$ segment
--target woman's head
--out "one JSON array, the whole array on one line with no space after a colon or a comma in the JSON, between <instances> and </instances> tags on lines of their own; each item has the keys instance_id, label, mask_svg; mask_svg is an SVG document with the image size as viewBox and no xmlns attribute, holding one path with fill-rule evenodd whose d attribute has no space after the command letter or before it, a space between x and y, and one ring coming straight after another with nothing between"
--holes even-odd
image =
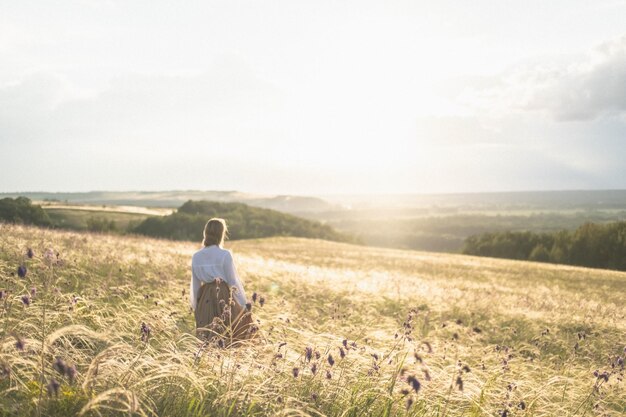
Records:
<instances>
[{"instance_id":1,"label":"woman's head","mask_svg":"<svg viewBox=\"0 0 626 417\"><path fill-rule=\"evenodd\" d=\"M216 245L221 246L223 243L225 238L228 231L225 220L221 218L211 218L206 224L204 229L203 236L204 236L203 243L205 247L207 246Z\"/></svg>"}]
</instances>

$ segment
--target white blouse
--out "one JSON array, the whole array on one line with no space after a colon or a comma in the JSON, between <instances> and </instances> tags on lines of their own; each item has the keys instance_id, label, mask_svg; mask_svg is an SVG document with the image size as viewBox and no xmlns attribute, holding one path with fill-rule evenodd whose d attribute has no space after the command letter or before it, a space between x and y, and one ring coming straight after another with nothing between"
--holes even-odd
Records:
<instances>
[{"instance_id":1,"label":"white blouse","mask_svg":"<svg viewBox=\"0 0 626 417\"><path fill-rule=\"evenodd\" d=\"M229 287L235 287L236 291L233 293L233 297L241 306L245 306L247 301L243 286L236 270L231 252L216 245L211 245L198 251L193 255L191 268L192 274L190 288L190 305L195 311L197 300L197 295L201 286L201 282L212 282L215 278L220 277L226 282Z\"/></svg>"}]
</instances>

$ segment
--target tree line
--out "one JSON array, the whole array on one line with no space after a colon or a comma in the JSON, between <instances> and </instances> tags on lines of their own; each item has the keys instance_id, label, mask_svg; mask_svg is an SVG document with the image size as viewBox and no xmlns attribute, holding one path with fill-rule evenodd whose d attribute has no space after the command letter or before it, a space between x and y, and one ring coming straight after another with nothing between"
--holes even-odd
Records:
<instances>
[{"instance_id":1,"label":"tree line","mask_svg":"<svg viewBox=\"0 0 626 417\"><path fill-rule=\"evenodd\" d=\"M6 198L0 199L0 221L19 224L32 224L40 226L51 226L52 222L50 218L40 205L33 205L30 199L23 197L14 198Z\"/></svg>"},{"instance_id":2,"label":"tree line","mask_svg":"<svg viewBox=\"0 0 626 417\"><path fill-rule=\"evenodd\" d=\"M598 268L602 268L626 271L626 222L618 222L603 224L599 224L588 222L572 231L565 230L549 233L517 232L505 232L487 233L471 236L467 239L462 253L472 255L555 263Z\"/></svg>"},{"instance_id":3,"label":"tree line","mask_svg":"<svg viewBox=\"0 0 626 417\"><path fill-rule=\"evenodd\" d=\"M203 201L194 201L190 200L185 203L175 212L168 216L150 217L146 219L134 228L132 232L149 236L166 238L176 240L184 240L201 241L203 228L210 217L220 217L226 219L229 230L229 239L245 239L275 236L285 236L314 238L345 242L355 242L354 238L341 234L329 226L319 222L305 219L273 210L254 207L242 203Z\"/></svg>"}]
</instances>

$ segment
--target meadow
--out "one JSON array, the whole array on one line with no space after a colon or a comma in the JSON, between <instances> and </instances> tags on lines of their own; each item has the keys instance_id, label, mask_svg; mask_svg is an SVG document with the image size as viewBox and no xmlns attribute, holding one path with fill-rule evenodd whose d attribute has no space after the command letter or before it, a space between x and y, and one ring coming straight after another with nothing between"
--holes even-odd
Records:
<instances>
[{"instance_id":1,"label":"meadow","mask_svg":"<svg viewBox=\"0 0 626 417\"><path fill-rule=\"evenodd\" d=\"M194 320L188 304L190 258L200 242L173 242L142 237L72 232L0 224L0 415L250 416L620 416L626 412L623 358L626 354L626 273L536 263L361 246L302 238L270 238L227 242L225 246L232 250L249 299L256 293L252 309L261 337L239 348L223 348L216 344L204 344L194 336Z\"/></svg>"}]
</instances>

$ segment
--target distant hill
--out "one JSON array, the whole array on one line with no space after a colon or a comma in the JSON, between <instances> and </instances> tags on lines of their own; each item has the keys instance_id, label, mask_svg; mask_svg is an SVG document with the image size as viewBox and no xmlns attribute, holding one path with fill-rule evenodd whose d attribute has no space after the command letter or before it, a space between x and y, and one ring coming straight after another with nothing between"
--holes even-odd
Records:
<instances>
[{"instance_id":1,"label":"distant hill","mask_svg":"<svg viewBox=\"0 0 626 417\"><path fill-rule=\"evenodd\" d=\"M201 240L204 226L210 217L221 217L226 219L229 227L229 235L231 239L241 239L258 238L274 236L283 236L315 238L343 242L355 242L353 238L339 233L329 226L316 221L304 219L298 217L273 210L254 207L241 203L231 203L208 201L190 201L184 204L174 213L167 216L149 217L133 229L134 233L177 240Z\"/></svg>"},{"instance_id":2,"label":"distant hill","mask_svg":"<svg viewBox=\"0 0 626 417\"><path fill-rule=\"evenodd\" d=\"M38 201L54 201L83 204L133 206L148 207L177 207L189 200L200 200L222 202L238 202L247 204L252 206L271 209L293 214L300 213L325 211L338 209L337 205L329 203L323 199L315 197L284 195L265 195L251 194L235 191L212 191L180 190L178 191L145 191L115 192L103 191L62 193L42 192L7 193L0 194L0 197L12 197L23 196Z\"/></svg>"}]
</instances>

